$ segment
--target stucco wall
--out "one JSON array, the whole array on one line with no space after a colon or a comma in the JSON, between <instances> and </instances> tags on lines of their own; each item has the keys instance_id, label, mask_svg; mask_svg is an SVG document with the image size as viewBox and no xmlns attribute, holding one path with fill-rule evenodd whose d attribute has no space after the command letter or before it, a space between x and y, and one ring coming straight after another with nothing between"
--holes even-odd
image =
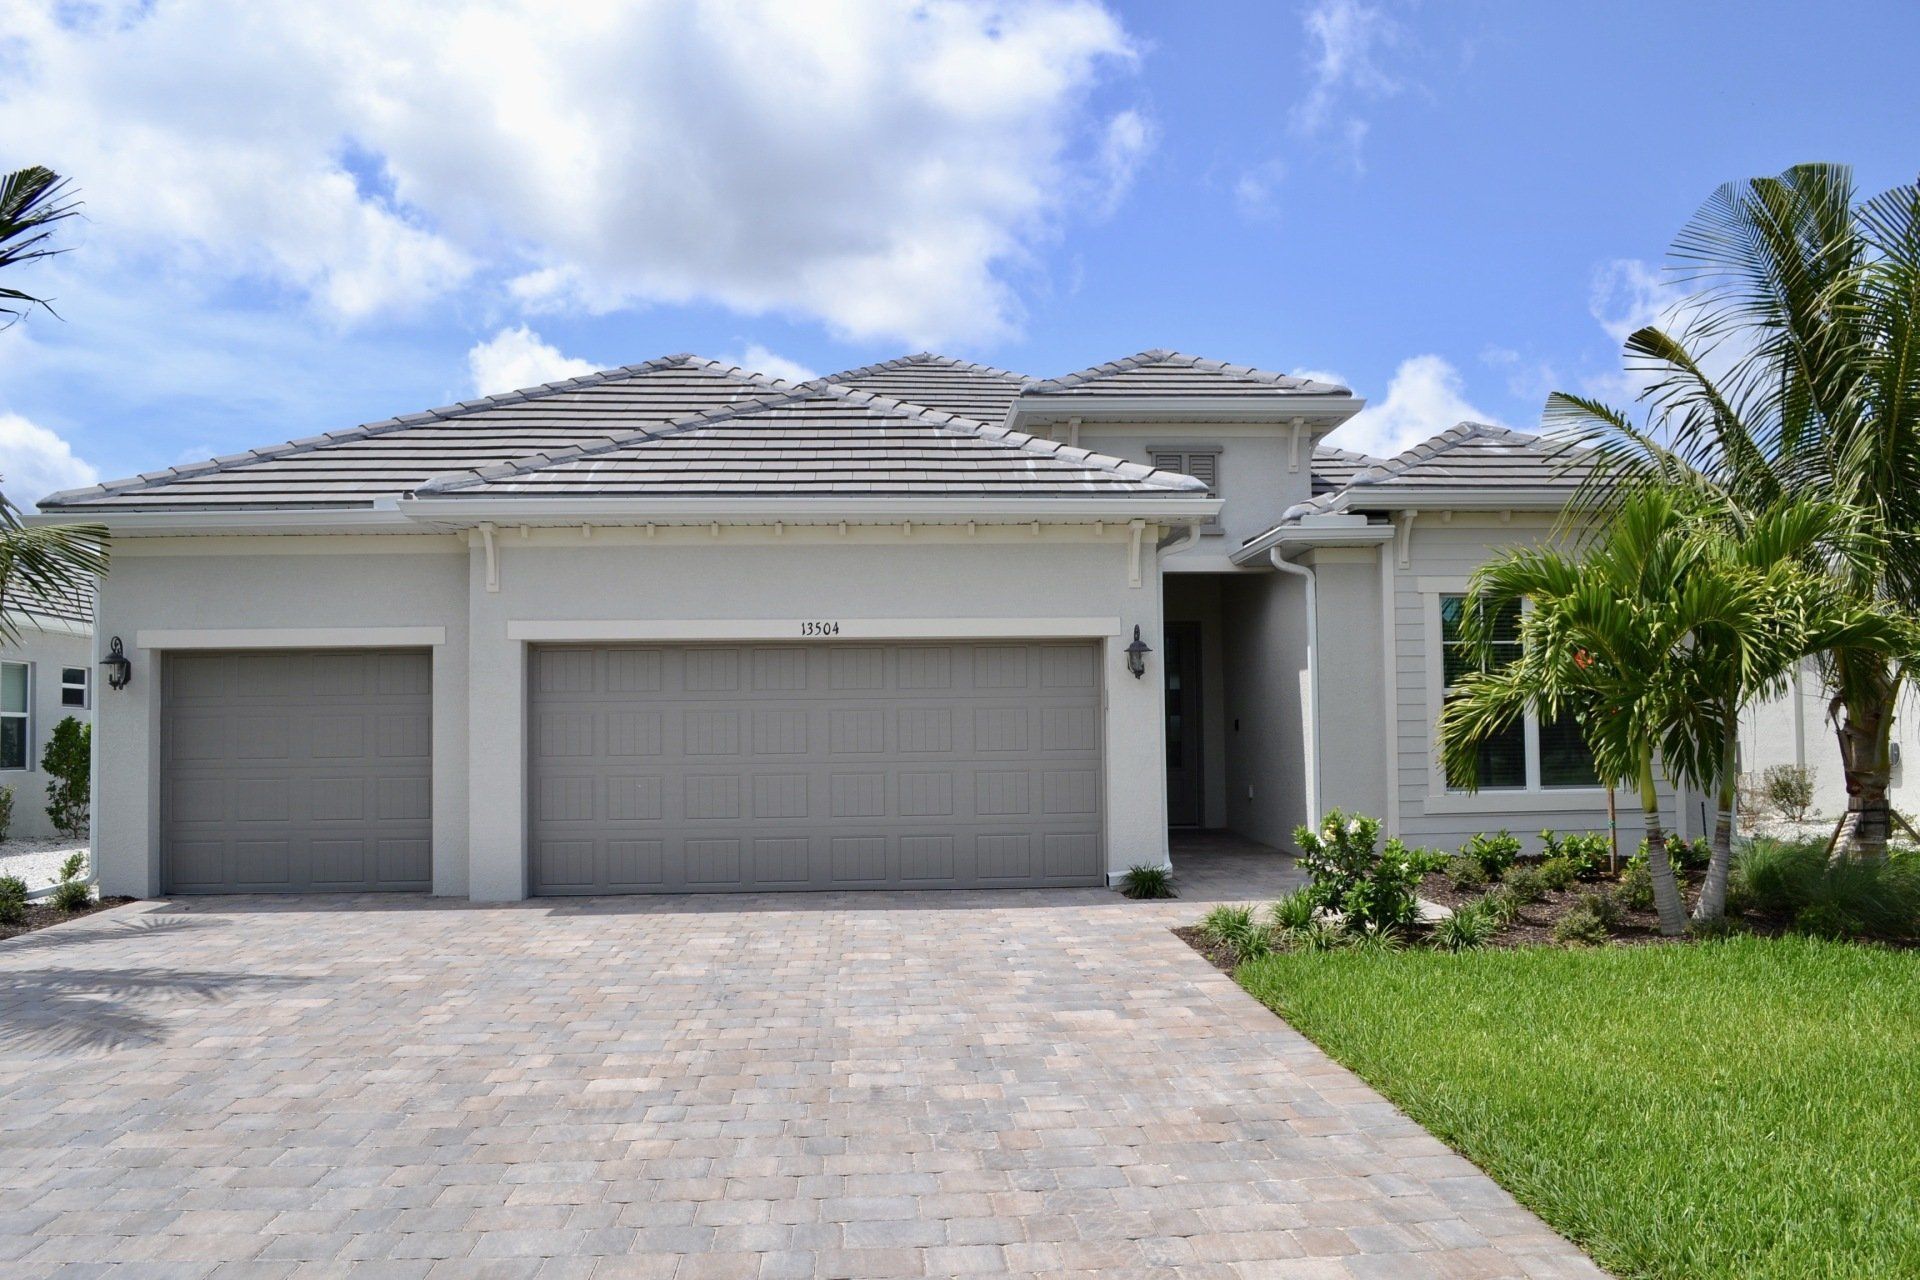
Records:
<instances>
[{"instance_id":1,"label":"stucco wall","mask_svg":"<svg viewBox=\"0 0 1920 1280\"><path fill-rule=\"evenodd\" d=\"M64 707L61 702L61 668L69 667L93 668L92 638L76 632L22 628L20 643L0 646L0 659L30 664L30 719L28 735L28 767L23 770L0 770L0 785L13 790L12 821L9 834L16 837L48 837L58 834L46 813L48 775L41 768L41 757L57 724L68 715L87 723L93 715L90 709Z\"/></svg>"},{"instance_id":2,"label":"stucco wall","mask_svg":"<svg viewBox=\"0 0 1920 1280\"><path fill-rule=\"evenodd\" d=\"M1307 680L1304 586L1300 580L1269 572L1227 578L1222 587L1223 659L1227 698L1227 825L1249 839L1290 848L1292 828L1306 819L1307 805L1303 706Z\"/></svg>"},{"instance_id":3,"label":"stucco wall","mask_svg":"<svg viewBox=\"0 0 1920 1280\"><path fill-rule=\"evenodd\" d=\"M1754 704L1742 715L1741 770L1757 775L1772 765L1797 764L1808 769L1814 781L1815 799L1812 812L1833 820L1847 807L1844 778L1834 727L1829 714L1829 692L1811 660L1803 666L1792 688L1777 698ZM1893 738L1900 758L1894 769L1891 802L1897 810L1910 815L1920 811L1920 746L1920 699L1910 689L1897 704Z\"/></svg>"},{"instance_id":4,"label":"stucco wall","mask_svg":"<svg viewBox=\"0 0 1920 1280\"><path fill-rule=\"evenodd\" d=\"M120 552L99 604L101 633L126 636L136 668L134 684L101 707L100 866L107 892L158 893L158 672L165 655L133 641L168 630L194 633L195 644L220 631L440 627L446 636L434 651L434 888L439 893L508 900L525 895L525 675L528 646L540 639L799 639L802 620L839 620L844 639L1054 634L1059 619L1101 619L1107 699L1106 754L1109 869L1166 860L1159 668L1140 681L1125 673L1121 652L1136 622L1157 652L1161 646L1160 581L1148 531L1140 586L1129 585L1129 531L1112 525L1029 529L853 527L843 534L831 529L661 529L654 538L637 529L502 531L497 540L498 591L487 590L487 561L479 536L167 540Z\"/></svg>"},{"instance_id":5,"label":"stucco wall","mask_svg":"<svg viewBox=\"0 0 1920 1280\"><path fill-rule=\"evenodd\" d=\"M1552 518L1541 514L1454 514L1450 520L1429 512L1414 519L1403 565L1393 544L1388 546L1394 606L1393 635L1396 677L1393 701L1398 740L1397 768L1390 783L1397 786L1398 829L1410 843L1454 848L1477 832L1507 828L1536 846L1539 830L1606 830L1606 793L1599 788L1529 792L1484 791L1473 795L1446 792L1438 785L1431 726L1438 704L1439 669L1436 600L1441 593L1463 590L1472 572L1507 548L1538 543L1551 537ZM1677 804L1670 788L1665 788L1663 806L1668 822L1689 835L1702 830L1696 804ZM1633 796L1621 793L1620 829L1623 847L1636 843L1644 832Z\"/></svg>"},{"instance_id":6,"label":"stucco wall","mask_svg":"<svg viewBox=\"0 0 1920 1280\"><path fill-rule=\"evenodd\" d=\"M1190 448L1220 446L1218 489L1223 502L1220 530L1204 533L1193 546L1168 561L1173 569L1206 561L1220 561L1245 541L1275 526L1284 510L1310 496L1312 438L1303 431L1300 441L1296 468L1291 469L1291 435L1290 428L1246 423L1196 423L1112 424L1083 425L1078 437L1081 447L1149 465L1149 454L1158 446ZM1065 428L1055 428L1055 435L1065 439ZM1206 567L1226 570L1227 564L1216 563Z\"/></svg>"},{"instance_id":7,"label":"stucco wall","mask_svg":"<svg viewBox=\"0 0 1920 1280\"><path fill-rule=\"evenodd\" d=\"M1384 818L1388 811L1386 742L1382 727L1386 711L1379 549L1374 547L1323 548L1302 556L1299 563L1315 572L1319 651L1319 695L1320 793L1323 808Z\"/></svg>"}]
</instances>

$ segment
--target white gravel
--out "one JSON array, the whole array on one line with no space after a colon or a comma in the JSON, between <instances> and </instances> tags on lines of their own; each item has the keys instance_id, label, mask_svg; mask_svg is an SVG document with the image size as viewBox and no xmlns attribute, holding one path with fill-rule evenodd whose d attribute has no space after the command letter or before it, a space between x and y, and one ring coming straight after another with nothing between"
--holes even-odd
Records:
<instances>
[{"instance_id":1,"label":"white gravel","mask_svg":"<svg viewBox=\"0 0 1920 1280\"><path fill-rule=\"evenodd\" d=\"M26 882L30 891L47 887L56 882L59 866L74 852L89 852L88 845L84 843L76 844L66 837L9 839L0 842L0 875L18 876Z\"/></svg>"}]
</instances>

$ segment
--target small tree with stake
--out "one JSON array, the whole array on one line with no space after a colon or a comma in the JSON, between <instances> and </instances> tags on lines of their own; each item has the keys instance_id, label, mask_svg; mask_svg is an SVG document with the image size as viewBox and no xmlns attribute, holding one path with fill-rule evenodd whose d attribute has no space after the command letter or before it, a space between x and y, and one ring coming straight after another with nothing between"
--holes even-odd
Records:
<instances>
[{"instance_id":1,"label":"small tree with stake","mask_svg":"<svg viewBox=\"0 0 1920 1280\"><path fill-rule=\"evenodd\" d=\"M77 838L88 829L90 818L91 727L68 715L56 726L43 753L42 768L49 774L47 814L57 829L72 838Z\"/></svg>"}]
</instances>

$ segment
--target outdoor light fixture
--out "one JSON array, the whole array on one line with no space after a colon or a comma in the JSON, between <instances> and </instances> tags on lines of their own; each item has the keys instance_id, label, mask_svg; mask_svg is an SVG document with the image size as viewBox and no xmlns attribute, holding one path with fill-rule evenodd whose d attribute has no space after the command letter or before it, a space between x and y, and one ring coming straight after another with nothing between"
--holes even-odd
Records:
<instances>
[{"instance_id":1,"label":"outdoor light fixture","mask_svg":"<svg viewBox=\"0 0 1920 1280\"><path fill-rule=\"evenodd\" d=\"M131 680L132 662L124 653L121 639L116 636L111 639L109 655L101 660L100 665L107 670L107 680L110 687L116 690L124 689Z\"/></svg>"},{"instance_id":2,"label":"outdoor light fixture","mask_svg":"<svg viewBox=\"0 0 1920 1280\"><path fill-rule=\"evenodd\" d=\"M1142 638L1140 626L1136 624L1132 641L1125 650L1128 668L1136 678L1143 677L1145 670L1145 657L1151 650Z\"/></svg>"}]
</instances>

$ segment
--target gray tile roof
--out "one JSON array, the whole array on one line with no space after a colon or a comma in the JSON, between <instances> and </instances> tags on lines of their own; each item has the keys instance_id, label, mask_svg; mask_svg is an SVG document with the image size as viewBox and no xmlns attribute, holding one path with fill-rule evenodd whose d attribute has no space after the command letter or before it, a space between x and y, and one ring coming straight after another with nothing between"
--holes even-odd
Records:
<instances>
[{"instance_id":1,"label":"gray tile roof","mask_svg":"<svg viewBox=\"0 0 1920 1280\"><path fill-rule=\"evenodd\" d=\"M1076 398L1189 396L1193 397L1321 395L1350 395L1349 388L1296 376L1279 374L1161 349L1154 349L1057 378L1031 382L1021 389L1021 395Z\"/></svg>"},{"instance_id":2,"label":"gray tile roof","mask_svg":"<svg viewBox=\"0 0 1920 1280\"><path fill-rule=\"evenodd\" d=\"M1100 496L1205 494L1201 481L822 381L802 386L782 399L742 406L596 443L439 478L419 488L419 497L759 496Z\"/></svg>"},{"instance_id":3,"label":"gray tile roof","mask_svg":"<svg viewBox=\"0 0 1920 1280\"><path fill-rule=\"evenodd\" d=\"M93 599L91 591L76 592L35 590L18 583L8 585L0 605L8 613L25 616L29 621L45 620L91 627L93 619Z\"/></svg>"},{"instance_id":4,"label":"gray tile roof","mask_svg":"<svg viewBox=\"0 0 1920 1280\"><path fill-rule=\"evenodd\" d=\"M1348 484L1362 471L1380 464L1382 460L1360 453L1320 444L1313 449L1311 464L1312 492L1315 496L1331 492Z\"/></svg>"},{"instance_id":5,"label":"gray tile roof","mask_svg":"<svg viewBox=\"0 0 1920 1280\"><path fill-rule=\"evenodd\" d=\"M665 423L734 404L789 393L789 383L699 357L680 355L439 408L222 458L54 495L40 504L43 509L135 507L212 508L306 506L364 506L376 497L405 494L435 475L625 436L648 424Z\"/></svg>"},{"instance_id":6,"label":"gray tile roof","mask_svg":"<svg viewBox=\"0 0 1920 1280\"><path fill-rule=\"evenodd\" d=\"M1025 375L924 352L828 376L824 381L857 390L990 423L1000 423L1022 386L1032 380Z\"/></svg>"},{"instance_id":7,"label":"gray tile roof","mask_svg":"<svg viewBox=\"0 0 1920 1280\"><path fill-rule=\"evenodd\" d=\"M1377 460L1355 472L1344 486L1321 492L1316 482L1316 496L1284 512L1283 524L1325 511L1365 509L1370 495L1387 495L1395 492L1441 490L1451 495L1484 494L1516 490L1543 491L1571 496L1590 471L1577 449L1539 436L1489 424L1466 422L1457 425L1387 460Z\"/></svg>"}]
</instances>

